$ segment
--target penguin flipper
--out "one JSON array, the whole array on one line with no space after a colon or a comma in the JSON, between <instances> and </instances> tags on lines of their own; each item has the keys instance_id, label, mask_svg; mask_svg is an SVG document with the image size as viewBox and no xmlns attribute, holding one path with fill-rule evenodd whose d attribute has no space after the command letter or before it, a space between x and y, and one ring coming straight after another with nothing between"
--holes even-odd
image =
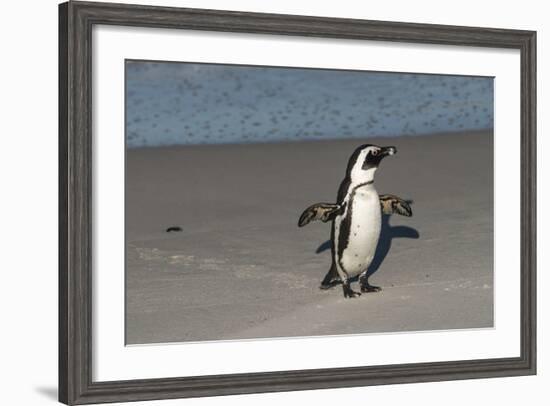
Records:
<instances>
[{"instance_id":1,"label":"penguin flipper","mask_svg":"<svg viewBox=\"0 0 550 406\"><path fill-rule=\"evenodd\" d=\"M306 225L312 221L320 220L326 222L333 220L335 216L341 212L342 206L338 204L322 203L317 203L306 208L299 218L298 226L302 227Z\"/></svg>"},{"instance_id":2,"label":"penguin flipper","mask_svg":"<svg viewBox=\"0 0 550 406\"><path fill-rule=\"evenodd\" d=\"M395 213L403 216L412 217L412 210L409 204L412 204L412 200L405 200L393 195L388 194L384 194L379 196L381 207L383 214L390 215Z\"/></svg>"}]
</instances>

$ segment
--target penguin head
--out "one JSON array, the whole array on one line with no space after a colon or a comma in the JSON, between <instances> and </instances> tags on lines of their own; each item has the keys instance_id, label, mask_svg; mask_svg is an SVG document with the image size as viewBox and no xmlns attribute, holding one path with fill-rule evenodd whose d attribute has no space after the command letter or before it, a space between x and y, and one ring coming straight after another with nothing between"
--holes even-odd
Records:
<instances>
[{"instance_id":1,"label":"penguin head","mask_svg":"<svg viewBox=\"0 0 550 406\"><path fill-rule=\"evenodd\" d=\"M373 180L374 174L380 163L385 157L396 154L397 150L394 146L390 146L382 147L370 144L364 144L357 148L349 159L347 170L347 176L351 178L352 182L365 182Z\"/></svg>"}]
</instances>

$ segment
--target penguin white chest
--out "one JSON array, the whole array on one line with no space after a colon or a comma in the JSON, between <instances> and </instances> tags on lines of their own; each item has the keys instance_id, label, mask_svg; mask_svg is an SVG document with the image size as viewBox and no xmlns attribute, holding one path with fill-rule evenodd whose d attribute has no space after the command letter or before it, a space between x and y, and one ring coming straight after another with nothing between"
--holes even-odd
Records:
<instances>
[{"instance_id":1,"label":"penguin white chest","mask_svg":"<svg viewBox=\"0 0 550 406\"><path fill-rule=\"evenodd\" d=\"M342 252L341 263L348 276L353 277L363 272L370 264L374 257L379 238L381 227L381 211L378 193L372 186L357 189L349 203L351 211L349 219L349 232L347 246Z\"/></svg>"}]
</instances>

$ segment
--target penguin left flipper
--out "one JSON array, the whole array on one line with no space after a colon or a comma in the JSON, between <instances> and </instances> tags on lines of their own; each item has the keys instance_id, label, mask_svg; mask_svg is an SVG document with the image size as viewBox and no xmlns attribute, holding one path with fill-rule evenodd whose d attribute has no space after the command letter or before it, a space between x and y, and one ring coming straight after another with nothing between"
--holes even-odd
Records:
<instances>
[{"instance_id":1,"label":"penguin left flipper","mask_svg":"<svg viewBox=\"0 0 550 406\"><path fill-rule=\"evenodd\" d=\"M342 206L338 204L322 203L317 203L306 208L299 218L298 226L302 227L306 225L312 221L320 220L323 222L327 222L333 220L336 215L341 212Z\"/></svg>"},{"instance_id":2,"label":"penguin left flipper","mask_svg":"<svg viewBox=\"0 0 550 406\"><path fill-rule=\"evenodd\" d=\"M410 217L412 216L412 210L410 206L412 202L411 200L405 200L393 195L388 194L384 194L379 196L379 198L383 214L390 215L394 213L401 214L399 215Z\"/></svg>"}]
</instances>

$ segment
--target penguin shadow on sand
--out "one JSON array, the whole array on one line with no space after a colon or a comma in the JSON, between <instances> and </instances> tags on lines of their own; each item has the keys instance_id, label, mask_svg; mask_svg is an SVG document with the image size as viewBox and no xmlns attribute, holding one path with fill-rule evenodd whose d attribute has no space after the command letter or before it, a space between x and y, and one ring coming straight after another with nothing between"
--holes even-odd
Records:
<instances>
[{"instance_id":1,"label":"penguin shadow on sand","mask_svg":"<svg viewBox=\"0 0 550 406\"><path fill-rule=\"evenodd\" d=\"M378 271L381 265L390 251L393 239L398 238L403 238L418 239L420 235L416 229L411 227L402 225L392 226L390 223L390 215L383 214L382 217L380 237L373 260L367 272L367 277L369 277ZM318 254L331 249L331 241L327 240L318 247L316 252Z\"/></svg>"}]
</instances>

